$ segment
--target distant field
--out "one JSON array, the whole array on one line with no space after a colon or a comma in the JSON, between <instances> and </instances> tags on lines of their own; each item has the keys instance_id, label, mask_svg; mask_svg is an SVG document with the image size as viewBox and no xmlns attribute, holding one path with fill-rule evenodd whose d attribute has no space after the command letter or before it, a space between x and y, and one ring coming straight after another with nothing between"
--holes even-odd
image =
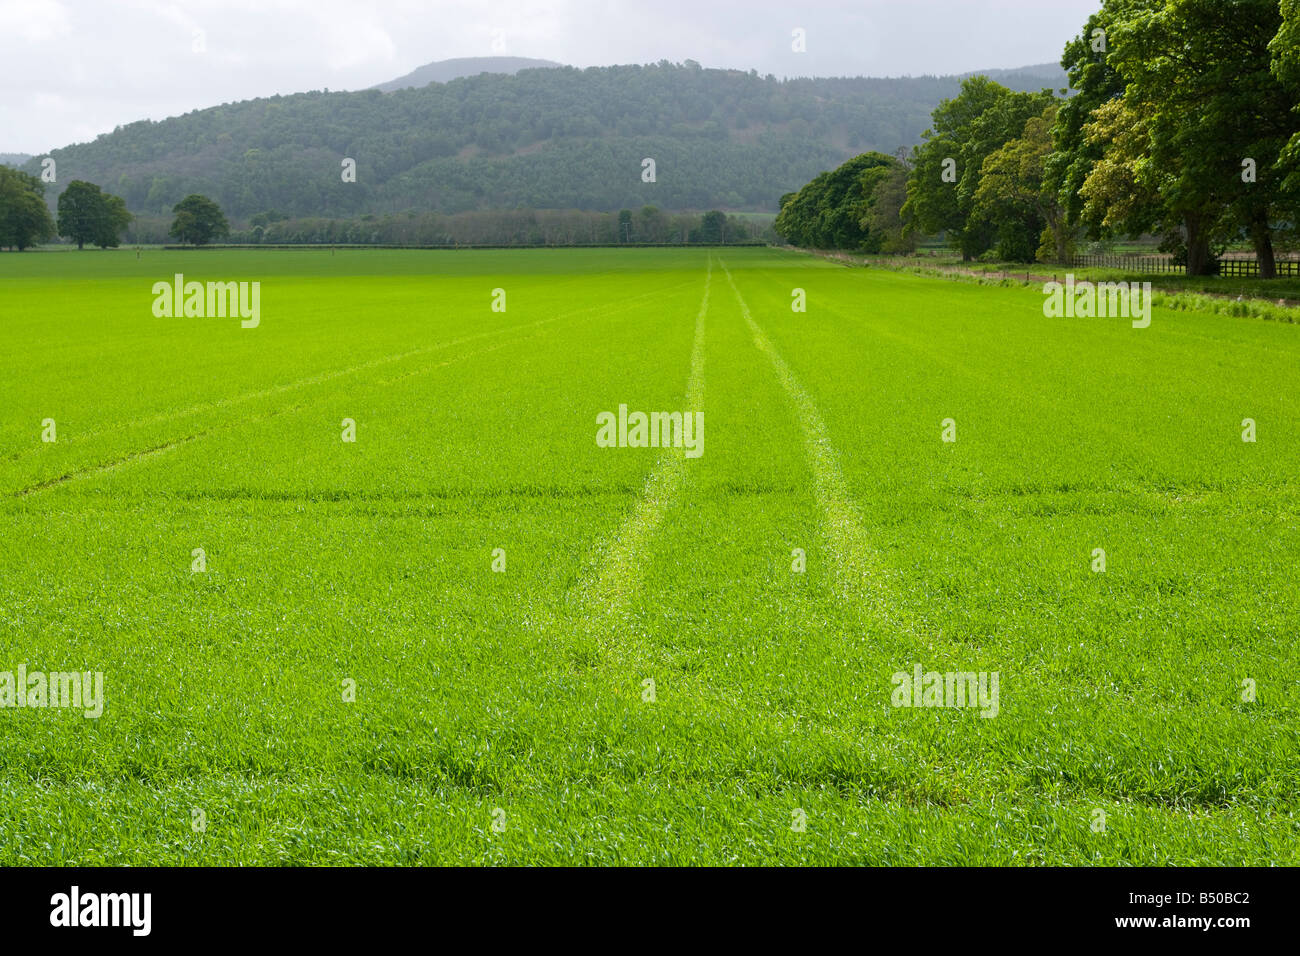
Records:
<instances>
[{"instance_id":1,"label":"distant field","mask_svg":"<svg viewBox=\"0 0 1300 956\"><path fill-rule=\"evenodd\" d=\"M303 251L0 254L0 671L103 672L105 707L97 720L67 708L0 708L0 864L398 863L1300 864L1300 586L1300 327L1158 308L1146 330L1119 319L1044 319L1041 293L859 269L774 250ZM155 318L151 287L180 271L190 280L260 281L260 326L244 329L237 318ZM704 453L596 446L596 415L619 408L705 413ZM968 707L893 707L894 674L927 671L999 674L997 716ZM806 290L807 313L791 312L792 289ZM1242 441L1243 418L1255 419L1258 441ZM943 420L955 420L957 442L940 441Z\"/></svg>"}]
</instances>

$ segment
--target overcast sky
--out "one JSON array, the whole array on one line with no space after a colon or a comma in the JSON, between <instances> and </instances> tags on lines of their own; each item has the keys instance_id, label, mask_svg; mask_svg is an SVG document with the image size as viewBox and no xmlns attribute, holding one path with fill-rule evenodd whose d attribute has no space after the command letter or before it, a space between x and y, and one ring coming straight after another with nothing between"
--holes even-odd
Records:
<instances>
[{"instance_id":1,"label":"overcast sky","mask_svg":"<svg viewBox=\"0 0 1300 956\"><path fill-rule=\"evenodd\" d=\"M1064 44L1100 5L1100 0L670 0L187 0L0 0L0 151L33 153L89 139L133 120L162 118L225 102L314 89L360 89L400 76L427 62L456 57L503 55L537 57L579 66L694 59L706 66L739 68L784 76L945 74L1058 61ZM806 33L806 53L792 51L792 30Z\"/></svg>"}]
</instances>

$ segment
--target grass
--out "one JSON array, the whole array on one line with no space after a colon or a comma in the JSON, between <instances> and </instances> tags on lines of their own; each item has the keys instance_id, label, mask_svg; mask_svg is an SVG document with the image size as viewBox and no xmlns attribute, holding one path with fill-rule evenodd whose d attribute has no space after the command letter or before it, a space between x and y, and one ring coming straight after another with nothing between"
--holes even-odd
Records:
<instances>
[{"instance_id":1,"label":"grass","mask_svg":"<svg viewBox=\"0 0 1300 956\"><path fill-rule=\"evenodd\" d=\"M97 721L63 709L0 709L0 864L496 863L1300 864L1298 509L1300 328L1158 305L1148 330L1121 320L1045 320L1041 292L858 269L775 250L476 251L165 251L1 256L0 447L0 670L102 670L108 705ZM261 281L262 321L154 318L150 286L178 271L190 278ZM706 453L595 446L595 415L623 404L643 411L703 409ZM892 674L925 669L1000 672L1000 712L891 707ZM1244 417L1258 421L1258 442L1240 440ZM791 312L793 288L807 290L808 312ZM191 573L192 549L206 549L207 572ZM357 421L357 442L341 442L341 419ZM43 419L56 419L58 442L40 441ZM958 442L940 441L943 419L956 419ZM1106 573L1092 573L1092 549L1106 549ZM506 289L507 311L490 310L494 288Z\"/></svg>"}]
</instances>

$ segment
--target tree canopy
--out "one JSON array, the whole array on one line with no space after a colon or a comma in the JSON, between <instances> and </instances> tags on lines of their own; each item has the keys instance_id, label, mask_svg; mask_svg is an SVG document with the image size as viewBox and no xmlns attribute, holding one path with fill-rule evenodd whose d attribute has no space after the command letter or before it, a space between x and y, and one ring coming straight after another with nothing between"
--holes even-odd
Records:
<instances>
[{"instance_id":1,"label":"tree canopy","mask_svg":"<svg viewBox=\"0 0 1300 956\"><path fill-rule=\"evenodd\" d=\"M97 244L102 248L115 247L119 244L122 231L128 226L132 218L121 198L101 191L99 186L80 180L71 182L58 199L58 217L57 226L59 235L76 242L80 250L87 243Z\"/></svg>"},{"instance_id":2,"label":"tree canopy","mask_svg":"<svg viewBox=\"0 0 1300 956\"><path fill-rule=\"evenodd\" d=\"M912 173L908 185L908 200L902 212L924 233L945 232L951 245L970 259L998 245L1007 258L1023 258L1027 246L1032 258L1042 227L1031 214L1013 218L1006 203L976 205L988 157L1022 134L1030 118L1041 117L1052 101L1052 92L1028 93L1014 92L982 76L966 79L957 98L942 103L933 113L933 125L914 152Z\"/></svg>"},{"instance_id":3,"label":"tree canopy","mask_svg":"<svg viewBox=\"0 0 1300 956\"><path fill-rule=\"evenodd\" d=\"M776 232L793 244L814 248L834 248L879 252L885 236L871 229L869 215L877 190L898 164L892 157L872 152L855 157L832 171L822 173L796 193L782 197L781 208L775 223Z\"/></svg>"},{"instance_id":4,"label":"tree canopy","mask_svg":"<svg viewBox=\"0 0 1300 956\"><path fill-rule=\"evenodd\" d=\"M208 197L192 193L174 207L175 218L169 233L180 242L200 246L228 235L231 229L220 207Z\"/></svg>"},{"instance_id":5,"label":"tree canopy","mask_svg":"<svg viewBox=\"0 0 1300 956\"><path fill-rule=\"evenodd\" d=\"M44 185L40 178L6 166L0 166L0 247L23 250L55 236L55 225L43 197Z\"/></svg>"}]
</instances>

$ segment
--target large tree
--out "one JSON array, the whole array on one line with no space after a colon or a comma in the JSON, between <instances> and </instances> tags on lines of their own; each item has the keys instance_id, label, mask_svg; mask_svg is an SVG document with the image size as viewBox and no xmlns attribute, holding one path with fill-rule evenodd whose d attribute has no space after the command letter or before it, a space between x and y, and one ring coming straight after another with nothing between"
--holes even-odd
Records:
<instances>
[{"instance_id":1,"label":"large tree","mask_svg":"<svg viewBox=\"0 0 1300 956\"><path fill-rule=\"evenodd\" d=\"M1009 141L989 155L982 165L980 183L975 194L975 214L991 219L999 228L999 256L1031 262L1035 258L1065 263L1070 253L1071 235L1057 191L1045 174L1045 164L1052 151L1052 130L1059 104L1052 102L1040 114L1028 120L1020 137Z\"/></svg>"},{"instance_id":2,"label":"large tree","mask_svg":"<svg viewBox=\"0 0 1300 956\"><path fill-rule=\"evenodd\" d=\"M55 225L43 198L44 186L39 177L25 173L7 166L0 165L0 246L21 250L51 238L55 235Z\"/></svg>"},{"instance_id":3,"label":"large tree","mask_svg":"<svg viewBox=\"0 0 1300 956\"><path fill-rule=\"evenodd\" d=\"M925 233L945 232L949 242L969 260L990 249L999 238L999 226L975 207L985 159L1008 142L1020 136L1030 118L1041 114L1053 98L1051 91L1030 94L1014 92L980 75L963 81L960 95L944 102L933 112L933 126L923 136L924 142L916 148L904 215Z\"/></svg>"},{"instance_id":4,"label":"large tree","mask_svg":"<svg viewBox=\"0 0 1300 956\"><path fill-rule=\"evenodd\" d=\"M208 197L192 193L172 208L175 215L169 234L182 243L190 243L200 246L229 234L229 225L219 206Z\"/></svg>"},{"instance_id":5,"label":"large tree","mask_svg":"<svg viewBox=\"0 0 1300 956\"><path fill-rule=\"evenodd\" d=\"M78 180L70 183L58 200L58 234L75 242L81 250L87 241L105 248L118 245L120 234L132 219L122 198L101 192L100 186Z\"/></svg>"},{"instance_id":6,"label":"large tree","mask_svg":"<svg viewBox=\"0 0 1300 956\"><path fill-rule=\"evenodd\" d=\"M102 248L115 247L119 245L122 232L129 226L133 218L132 214L128 211L123 197L105 193L103 215L100 222L100 228L93 237L94 243Z\"/></svg>"},{"instance_id":7,"label":"large tree","mask_svg":"<svg viewBox=\"0 0 1300 956\"><path fill-rule=\"evenodd\" d=\"M1093 118L1094 111L1124 94L1125 80L1109 61L1111 27L1117 17L1116 4L1112 2L1089 18L1081 35L1067 43L1061 62L1074 94L1060 103L1053 129L1053 152L1046 158L1044 174L1049 184L1057 191L1058 201L1065 213L1067 227L1082 227L1089 238L1100 239L1106 231L1099 215L1084 217L1085 205L1081 190L1090 173L1103 156L1103 146L1089 140L1084 128ZM1149 0L1158 4L1164 0Z\"/></svg>"},{"instance_id":8,"label":"large tree","mask_svg":"<svg viewBox=\"0 0 1300 956\"><path fill-rule=\"evenodd\" d=\"M796 193L782 196L782 207L773 226L777 233L793 244L813 248L830 248L872 252L880 252L883 236L871 231L869 215L876 191L899 163L891 157L875 152L860 155L849 160L835 170L821 173Z\"/></svg>"},{"instance_id":9,"label":"large tree","mask_svg":"<svg viewBox=\"0 0 1300 956\"><path fill-rule=\"evenodd\" d=\"M726 216L722 211L712 210L705 213L702 218L699 230L699 241L706 243L722 243L725 239Z\"/></svg>"},{"instance_id":10,"label":"large tree","mask_svg":"<svg viewBox=\"0 0 1300 956\"><path fill-rule=\"evenodd\" d=\"M1130 163L1140 184L1154 190L1161 208L1156 219L1183 223L1189 275L1209 271L1215 230L1225 223L1247 234L1255 246L1263 278L1274 276L1273 223L1280 210L1293 202L1278 161L1296 126L1292 95L1273 72L1277 54L1275 39L1283 23L1278 0L1107 0L1103 10L1111 17L1108 62L1126 82L1123 95L1130 117L1139 117L1147 142Z\"/></svg>"},{"instance_id":11,"label":"large tree","mask_svg":"<svg viewBox=\"0 0 1300 956\"><path fill-rule=\"evenodd\" d=\"M104 213L103 194L98 186L81 180L72 181L58 199L57 206L58 217L57 224L59 235L76 242L79 250L83 249L86 242L93 242L94 237L101 229L100 221Z\"/></svg>"},{"instance_id":12,"label":"large tree","mask_svg":"<svg viewBox=\"0 0 1300 956\"><path fill-rule=\"evenodd\" d=\"M1282 0L1280 9L1281 21L1277 34L1271 42L1272 69L1279 82L1290 92L1295 106L1291 111L1292 119L1300 119L1300 0ZM1278 170L1285 178L1285 185L1288 190L1300 190L1300 128L1296 129L1279 159Z\"/></svg>"}]
</instances>

